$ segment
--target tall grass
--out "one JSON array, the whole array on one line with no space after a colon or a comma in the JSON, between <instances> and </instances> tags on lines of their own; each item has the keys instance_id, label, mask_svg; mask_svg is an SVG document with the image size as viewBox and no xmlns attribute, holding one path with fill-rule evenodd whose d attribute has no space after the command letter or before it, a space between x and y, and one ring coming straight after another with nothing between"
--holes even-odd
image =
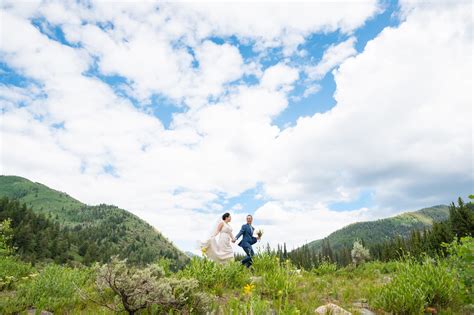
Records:
<instances>
[{"instance_id":1,"label":"tall grass","mask_svg":"<svg viewBox=\"0 0 474 315\"><path fill-rule=\"evenodd\" d=\"M373 304L377 307L396 314L422 314L426 306L431 306L440 307L458 303L461 292L460 287L458 273L449 266L446 260L426 257L421 263L412 258L408 258L404 261L398 264L398 269L389 283L378 289L373 292Z\"/></svg>"},{"instance_id":2,"label":"tall grass","mask_svg":"<svg viewBox=\"0 0 474 315\"><path fill-rule=\"evenodd\" d=\"M251 275L247 269L238 262L230 262L226 264L220 264L210 260L194 257L186 267L182 271L178 272L178 277L193 278L199 281L200 288L210 291L215 294L222 295L226 289L242 288L245 284L249 283Z\"/></svg>"}]
</instances>

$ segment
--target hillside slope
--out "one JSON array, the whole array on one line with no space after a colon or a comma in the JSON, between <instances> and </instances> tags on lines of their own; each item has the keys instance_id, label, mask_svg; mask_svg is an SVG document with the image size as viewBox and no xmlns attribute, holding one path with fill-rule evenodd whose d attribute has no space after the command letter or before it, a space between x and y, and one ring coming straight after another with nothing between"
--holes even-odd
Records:
<instances>
[{"instance_id":1,"label":"hillside slope","mask_svg":"<svg viewBox=\"0 0 474 315\"><path fill-rule=\"evenodd\" d=\"M88 256L96 257L100 261L106 261L112 255L118 255L128 259L130 263L143 264L155 261L161 257L173 260L178 266L184 264L189 258L179 250L157 230L143 220L131 213L115 206L103 204L92 206L87 205L71 197L67 194L50 188L42 184L32 182L27 179L16 176L0 176L0 196L15 199L31 208L35 213L44 215L48 219L54 222L58 222L65 230L87 239L90 248L82 249L84 253L89 252Z\"/></svg>"},{"instance_id":2,"label":"hillside slope","mask_svg":"<svg viewBox=\"0 0 474 315\"><path fill-rule=\"evenodd\" d=\"M449 208L445 205L439 205L412 212L408 212L392 217L373 221L353 223L345 227L330 234L327 238L332 249L336 250L346 246L351 247L354 241L358 239L362 240L367 244L379 243L385 240L390 240L397 236L407 237L414 229L421 230L425 228L430 228L434 222L440 222L448 219L449 215ZM322 239L308 243L309 248L319 251L322 247Z\"/></svg>"}]
</instances>

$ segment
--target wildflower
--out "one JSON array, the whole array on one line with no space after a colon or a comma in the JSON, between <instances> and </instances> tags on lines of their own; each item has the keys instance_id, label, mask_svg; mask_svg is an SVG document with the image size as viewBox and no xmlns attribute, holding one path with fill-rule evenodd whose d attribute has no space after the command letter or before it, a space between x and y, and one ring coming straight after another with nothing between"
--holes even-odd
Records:
<instances>
[{"instance_id":1,"label":"wildflower","mask_svg":"<svg viewBox=\"0 0 474 315\"><path fill-rule=\"evenodd\" d=\"M244 289L244 294L249 295L251 295L253 290L254 290L255 286L254 284L246 284L243 289Z\"/></svg>"},{"instance_id":2,"label":"wildflower","mask_svg":"<svg viewBox=\"0 0 474 315\"><path fill-rule=\"evenodd\" d=\"M206 256L207 248L208 247L201 247L201 251L203 256Z\"/></svg>"},{"instance_id":3,"label":"wildflower","mask_svg":"<svg viewBox=\"0 0 474 315\"><path fill-rule=\"evenodd\" d=\"M279 295L277 296L279 296L283 295L283 291L281 290L279 290L277 294Z\"/></svg>"}]
</instances>

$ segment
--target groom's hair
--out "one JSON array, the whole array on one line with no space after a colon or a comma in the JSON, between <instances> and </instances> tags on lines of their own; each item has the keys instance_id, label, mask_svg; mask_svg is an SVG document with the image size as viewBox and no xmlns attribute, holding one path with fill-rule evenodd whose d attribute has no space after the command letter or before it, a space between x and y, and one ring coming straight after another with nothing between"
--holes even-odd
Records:
<instances>
[{"instance_id":1,"label":"groom's hair","mask_svg":"<svg viewBox=\"0 0 474 315\"><path fill-rule=\"evenodd\" d=\"M249 217L249 216L253 218L254 217L250 214L248 214L247 217Z\"/></svg>"}]
</instances>

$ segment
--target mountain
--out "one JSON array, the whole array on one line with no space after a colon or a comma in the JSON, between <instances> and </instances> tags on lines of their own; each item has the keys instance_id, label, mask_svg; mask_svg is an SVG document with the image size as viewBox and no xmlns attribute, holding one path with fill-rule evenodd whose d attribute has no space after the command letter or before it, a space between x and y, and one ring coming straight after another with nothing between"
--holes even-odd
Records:
<instances>
[{"instance_id":1,"label":"mountain","mask_svg":"<svg viewBox=\"0 0 474 315\"><path fill-rule=\"evenodd\" d=\"M66 233L81 244L76 249L72 240L72 254L79 262L96 261L107 261L111 255L119 255L134 264L145 264L153 262L160 258L167 258L172 260L177 267L184 265L190 259L158 231L149 224L132 213L112 205L101 204L93 206L87 205L73 198L67 194L18 176L2 176L0 178L0 198L5 197L16 200L30 208L37 215L60 226L61 233ZM26 210L25 218L31 219ZM19 222L23 219L18 217Z\"/></svg>"},{"instance_id":2,"label":"mountain","mask_svg":"<svg viewBox=\"0 0 474 315\"><path fill-rule=\"evenodd\" d=\"M410 232L414 230L422 230L426 228L431 228L434 222L439 222L447 220L449 216L449 208L445 204L422 209L417 211L404 213L393 217L373 221L353 223L330 234L327 238L332 249L335 250L345 247L352 247L354 241L358 239L362 240L368 245L381 242L385 240L390 240L398 236L405 237L409 236ZM306 244L309 248L318 251L322 249L323 238Z\"/></svg>"}]
</instances>

